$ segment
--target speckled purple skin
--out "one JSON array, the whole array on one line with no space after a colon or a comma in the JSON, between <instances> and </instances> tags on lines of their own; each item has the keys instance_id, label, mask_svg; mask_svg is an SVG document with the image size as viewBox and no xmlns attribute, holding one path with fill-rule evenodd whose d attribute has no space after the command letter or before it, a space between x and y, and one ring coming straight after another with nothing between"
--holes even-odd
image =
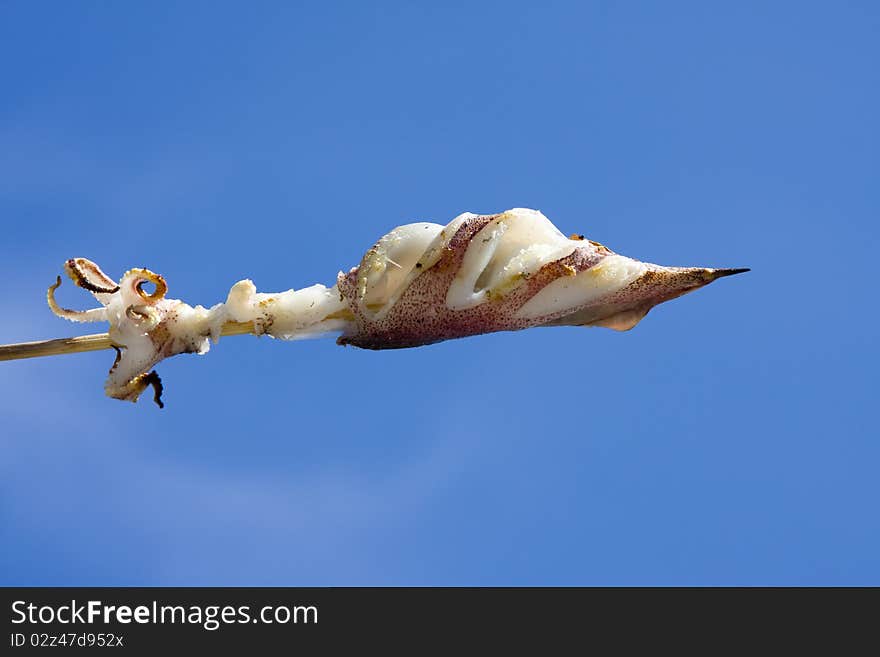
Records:
<instances>
[{"instance_id":1,"label":"speckled purple skin","mask_svg":"<svg viewBox=\"0 0 880 657\"><path fill-rule=\"evenodd\" d=\"M338 339L339 344L371 349L388 349L421 346L450 339L491 332L522 329L540 325L569 314L570 310L538 318L519 318L515 316L517 310L549 283L561 276L572 275L590 268L600 261L608 253L584 240L571 255L546 265L501 298L492 298L472 308L454 310L447 308L446 299L448 290L461 266L468 246L478 233L500 215L484 215L466 219L458 229L438 261L415 278L389 311L379 319L373 319L360 303L357 292L358 267L345 274L341 274L336 284L355 317L356 332L349 332Z\"/></svg>"},{"instance_id":2,"label":"speckled purple skin","mask_svg":"<svg viewBox=\"0 0 880 657\"><path fill-rule=\"evenodd\" d=\"M573 276L594 266L613 253L605 247L582 239L569 256L547 264L503 295L497 295L471 308L452 310L446 304L448 290L460 268L469 245L485 227L501 215L472 216L461 224L438 261L416 277L387 312L378 317L363 307L358 295L358 267L338 276L337 287L355 317L354 327L337 340L338 344L377 350L414 347L479 334L553 325L604 326L622 331L632 328L653 306L699 288L720 277L747 270L664 267L646 263L647 271L622 289L574 308L567 308L551 314L530 318L516 317L517 311L548 284L564 276Z\"/></svg>"}]
</instances>

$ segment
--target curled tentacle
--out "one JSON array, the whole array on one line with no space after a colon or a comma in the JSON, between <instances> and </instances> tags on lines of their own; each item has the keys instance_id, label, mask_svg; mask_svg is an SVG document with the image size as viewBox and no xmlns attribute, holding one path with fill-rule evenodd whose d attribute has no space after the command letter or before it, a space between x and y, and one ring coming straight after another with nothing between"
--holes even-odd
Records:
<instances>
[{"instance_id":1,"label":"curled tentacle","mask_svg":"<svg viewBox=\"0 0 880 657\"><path fill-rule=\"evenodd\" d=\"M161 398L164 390L161 379L154 369L148 373L140 374L126 381L124 385L111 388L106 388L107 395L113 398L125 401L136 402L140 396L147 387L152 386L154 391L154 401L160 408L164 408L164 404Z\"/></svg>"},{"instance_id":2,"label":"curled tentacle","mask_svg":"<svg viewBox=\"0 0 880 657\"><path fill-rule=\"evenodd\" d=\"M168 288L164 277L149 270L145 269L133 269L126 272L122 279L130 278L135 284L135 289L138 295L147 303L154 303L164 298ZM154 291L149 295L142 287L147 283L152 283L155 287Z\"/></svg>"},{"instance_id":3,"label":"curled tentacle","mask_svg":"<svg viewBox=\"0 0 880 657\"><path fill-rule=\"evenodd\" d=\"M88 322L107 321L107 314L105 308L97 308L81 311L73 310L64 308L58 305L54 295L55 291L61 284L62 280L58 275L55 283L48 288L47 293L47 303L54 314L59 317L76 322Z\"/></svg>"},{"instance_id":4,"label":"curled tentacle","mask_svg":"<svg viewBox=\"0 0 880 657\"><path fill-rule=\"evenodd\" d=\"M153 308L144 304L128 306L125 311L126 317L133 321L142 331L149 331L156 327L161 320L160 314Z\"/></svg>"}]
</instances>

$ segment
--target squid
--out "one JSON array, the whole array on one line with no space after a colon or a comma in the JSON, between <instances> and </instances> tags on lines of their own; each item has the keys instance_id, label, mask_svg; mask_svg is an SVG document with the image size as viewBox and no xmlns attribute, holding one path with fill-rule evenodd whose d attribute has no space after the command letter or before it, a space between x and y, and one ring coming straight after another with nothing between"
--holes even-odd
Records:
<instances>
[{"instance_id":1,"label":"squid","mask_svg":"<svg viewBox=\"0 0 880 657\"><path fill-rule=\"evenodd\" d=\"M461 214L445 226L426 222L403 225L384 235L351 270L338 273L334 286L317 285L275 293L259 293L251 279L233 284L225 301L209 308L166 297L169 287L163 277L147 269L130 269L116 282L90 260L75 257L64 264L65 273L76 285L91 293L101 306L82 311L61 308L53 296L61 281L60 275L47 292L48 305L57 316L76 322L108 322L107 341L117 354L104 387L110 398L135 402L148 387L153 387L154 401L162 408L162 383L154 367L162 360L181 353L203 354L223 335L250 333L289 341L334 333L338 344L376 350L414 347L480 334L545 326L604 327L626 332L640 322L653 307L702 287L719 278L749 270L659 266L625 257L579 234L565 236L538 210L515 208L495 215Z\"/></svg>"}]
</instances>

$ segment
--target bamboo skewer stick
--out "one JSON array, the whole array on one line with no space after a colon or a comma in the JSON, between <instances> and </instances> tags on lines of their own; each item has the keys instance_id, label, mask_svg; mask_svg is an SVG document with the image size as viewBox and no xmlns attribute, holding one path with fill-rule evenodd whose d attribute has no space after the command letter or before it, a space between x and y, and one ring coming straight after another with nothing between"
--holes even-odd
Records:
<instances>
[{"instance_id":1,"label":"bamboo skewer stick","mask_svg":"<svg viewBox=\"0 0 880 657\"><path fill-rule=\"evenodd\" d=\"M0 361L14 360L79 353L109 349L115 346L108 333L100 333L87 335L56 339L0 345ZM229 336L250 334L254 332L253 322L228 322L223 325L221 332L221 336Z\"/></svg>"}]
</instances>

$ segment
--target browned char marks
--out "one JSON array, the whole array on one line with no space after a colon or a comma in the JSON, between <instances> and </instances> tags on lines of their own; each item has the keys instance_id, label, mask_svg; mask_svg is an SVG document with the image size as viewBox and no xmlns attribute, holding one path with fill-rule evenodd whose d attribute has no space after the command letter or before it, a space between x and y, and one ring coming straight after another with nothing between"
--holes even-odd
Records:
<instances>
[{"instance_id":1,"label":"browned char marks","mask_svg":"<svg viewBox=\"0 0 880 657\"><path fill-rule=\"evenodd\" d=\"M119 290L119 286L92 262L83 258L68 259L65 264L68 275L76 285L91 292L101 294L101 293L112 294Z\"/></svg>"}]
</instances>

